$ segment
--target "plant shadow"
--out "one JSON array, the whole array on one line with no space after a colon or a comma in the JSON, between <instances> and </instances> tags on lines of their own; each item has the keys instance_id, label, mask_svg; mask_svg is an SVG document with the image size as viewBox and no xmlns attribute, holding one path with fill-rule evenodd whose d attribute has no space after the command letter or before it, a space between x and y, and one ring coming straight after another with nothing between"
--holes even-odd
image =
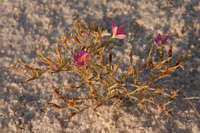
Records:
<instances>
[{"instance_id":1,"label":"plant shadow","mask_svg":"<svg viewBox=\"0 0 200 133\"><path fill-rule=\"evenodd\" d=\"M174 7L163 9L158 9L167 15L167 20L171 21L171 16L173 16L173 11L184 6L187 8L182 14L180 19L184 21L184 24L180 33L173 33L170 39L175 42L175 46L179 50L176 50L173 56L176 58L183 52L187 52L192 54L192 58L186 62L185 69L184 71L178 71L173 74L171 78L166 80L163 84L166 84L166 87L181 88L181 92L170 106L173 112L173 117L167 120L161 117L154 119L159 114L147 113L136 104L124 105L121 109L133 117L136 117L143 127L150 127L154 130L165 133L177 132L192 133L191 121L197 125L198 129L200 129L200 118L196 117L196 113L191 113L193 110L188 101L184 99L184 94L188 97L200 97L199 82L200 76L200 72L199 68L200 64L200 56L199 52L200 48L200 42L199 38L200 34L200 30L195 27L197 23L200 23L198 14L200 14L200 11L195 10L195 5L199 6L199 0L189 2L185 5L178 1L175 1L176 6ZM116 41L116 46L111 50L115 55L115 60L122 59L121 70L125 70L127 66L128 57L126 56L132 49L135 57L137 57L134 63L139 67L146 58L155 34L154 32L160 30L167 34L171 28L171 24L164 26L156 26L154 31L148 29L143 25L136 21L144 16L139 10L141 5L137 2L125 1L120 1L118 2L129 7L133 6L134 8L129 10L131 11L126 14L121 14L119 13L121 9L111 8L110 6L110 11L107 10L109 1L105 2L93 3L86 0L81 1L83 2L73 1L68 2L69 9L74 10L72 14L81 14L79 20L89 22L94 21L98 22L101 27L111 33L111 29L112 21L115 21L119 25L124 25L130 34L128 34L127 39L120 41ZM17 79L16 75L5 69L1 69L0 74L1 89L0 97L3 101L7 101L6 104L12 104L12 106L5 105L0 111L10 117L1 117L1 122L3 127L7 127L9 122L13 120L19 122L18 126L25 125L34 119L38 118L37 113L41 114L41 116L46 115L44 112L44 100L48 101L52 100L52 96L45 96L48 95L53 95L48 91L40 90L42 87L35 85L37 81L28 85L22 85L20 89L15 89L20 86L16 86L8 85L7 82L12 83L19 83L21 79ZM23 14L24 10L20 10L22 14L19 18L18 29L23 28L26 34L33 30L33 37L39 36L47 38L47 41L52 45L48 47L54 48L57 42L56 37L58 37L60 32L57 26L62 27L62 31L69 31L69 27L72 26L69 20L66 23L66 18L57 10L52 9L49 16L53 30L47 32L42 32L36 29L43 27L39 23L36 28L31 25L35 25L27 20L26 14ZM52 111L59 117L53 117L59 121L63 130L69 126L64 120L65 116L64 110L61 114L56 111ZM62 80L69 77L64 74L60 74L52 84L62 84ZM31 53L26 52L29 59L36 57L36 47L34 47ZM197 111L200 110L200 103L197 101L192 101L197 109ZM14 116L8 114L9 108L13 108L14 112ZM79 127L81 122L72 120L75 126ZM52 88L43 82L48 80L38 81L48 88ZM113 116L118 120L119 114L114 111ZM154 12L150 9L145 7L144 11L152 13ZM22 51L26 47L24 42L20 50ZM95 12L100 12L100 16L95 16ZM9 56L0 53L0 57ZM150 106L149 109L157 110L156 108ZM18 103L14 104L12 99L16 100ZM90 7L97 11L91 12ZM141 120L144 116L145 120ZM90 114L88 111L86 114ZM44 3L39 3L45 5ZM17 49L12 49L13 51Z\"/></svg>"}]
</instances>

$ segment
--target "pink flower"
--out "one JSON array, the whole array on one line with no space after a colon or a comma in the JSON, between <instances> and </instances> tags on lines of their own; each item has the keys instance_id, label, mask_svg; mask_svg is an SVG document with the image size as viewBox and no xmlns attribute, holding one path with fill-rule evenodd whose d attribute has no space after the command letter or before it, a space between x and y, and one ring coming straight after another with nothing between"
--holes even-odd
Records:
<instances>
[{"instance_id":1,"label":"pink flower","mask_svg":"<svg viewBox=\"0 0 200 133\"><path fill-rule=\"evenodd\" d=\"M57 71L59 68L60 67L56 64L53 65L53 70Z\"/></svg>"},{"instance_id":2,"label":"pink flower","mask_svg":"<svg viewBox=\"0 0 200 133\"><path fill-rule=\"evenodd\" d=\"M90 33L88 30L86 33L89 37Z\"/></svg>"},{"instance_id":3,"label":"pink flower","mask_svg":"<svg viewBox=\"0 0 200 133\"><path fill-rule=\"evenodd\" d=\"M78 66L82 66L87 65L90 60L91 56L90 58L90 54L82 50L80 50L78 55L74 55L74 59L76 62Z\"/></svg>"},{"instance_id":4,"label":"pink flower","mask_svg":"<svg viewBox=\"0 0 200 133\"><path fill-rule=\"evenodd\" d=\"M112 31L113 35L112 38L123 39L126 37L126 32L124 30L124 26L119 26L119 27L114 24L116 23L112 22Z\"/></svg>"},{"instance_id":5,"label":"pink flower","mask_svg":"<svg viewBox=\"0 0 200 133\"><path fill-rule=\"evenodd\" d=\"M157 37L157 38L154 39L154 40L158 45L159 46L163 45L163 44L167 43L169 37L167 36L163 38L160 33L159 33Z\"/></svg>"}]
</instances>

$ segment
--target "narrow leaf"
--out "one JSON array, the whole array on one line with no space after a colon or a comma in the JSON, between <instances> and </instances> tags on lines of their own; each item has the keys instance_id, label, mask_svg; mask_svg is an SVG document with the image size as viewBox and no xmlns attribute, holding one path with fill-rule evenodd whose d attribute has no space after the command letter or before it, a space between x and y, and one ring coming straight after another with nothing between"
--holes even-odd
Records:
<instances>
[{"instance_id":1,"label":"narrow leaf","mask_svg":"<svg viewBox=\"0 0 200 133\"><path fill-rule=\"evenodd\" d=\"M73 37L74 41L80 45L81 45L81 43L77 37L76 35L71 36Z\"/></svg>"},{"instance_id":2,"label":"narrow leaf","mask_svg":"<svg viewBox=\"0 0 200 133\"><path fill-rule=\"evenodd\" d=\"M155 71L153 70L160 69L160 67L164 65L164 64L170 60L171 60L171 57L169 57L167 58L155 66L154 66L152 70Z\"/></svg>"},{"instance_id":3,"label":"narrow leaf","mask_svg":"<svg viewBox=\"0 0 200 133\"><path fill-rule=\"evenodd\" d=\"M108 56L109 65L111 69L113 68L112 59L112 52L109 51Z\"/></svg>"},{"instance_id":4,"label":"narrow leaf","mask_svg":"<svg viewBox=\"0 0 200 133\"><path fill-rule=\"evenodd\" d=\"M56 48L57 58L60 64L64 63L62 61L62 57L59 46L57 44Z\"/></svg>"},{"instance_id":5,"label":"narrow leaf","mask_svg":"<svg viewBox=\"0 0 200 133\"><path fill-rule=\"evenodd\" d=\"M120 59L117 64L114 68L114 69L111 74L112 75L114 75L117 71L120 65Z\"/></svg>"},{"instance_id":6,"label":"narrow leaf","mask_svg":"<svg viewBox=\"0 0 200 133\"><path fill-rule=\"evenodd\" d=\"M154 78L153 80L152 78L152 82L155 82L166 77L170 77L172 75L169 73L163 73L163 74L159 76Z\"/></svg>"},{"instance_id":7,"label":"narrow leaf","mask_svg":"<svg viewBox=\"0 0 200 133\"><path fill-rule=\"evenodd\" d=\"M132 66L133 62L133 50L132 49L134 48L131 48L129 56L130 63Z\"/></svg>"}]
</instances>

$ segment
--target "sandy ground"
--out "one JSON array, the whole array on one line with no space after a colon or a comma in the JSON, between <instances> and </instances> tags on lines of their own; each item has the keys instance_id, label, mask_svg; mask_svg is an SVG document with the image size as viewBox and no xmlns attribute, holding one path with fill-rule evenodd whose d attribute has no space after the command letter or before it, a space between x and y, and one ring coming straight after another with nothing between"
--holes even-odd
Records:
<instances>
[{"instance_id":1,"label":"sandy ground","mask_svg":"<svg viewBox=\"0 0 200 133\"><path fill-rule=\"evenodd\" d=\"M187 97L200 97L200 0L173 0L174 6L166 8L166 0L1 0L0 5L0 102L0 132L3 133L200 133L200 119L198 115L200 111L200 100L185 100L183 94ZM52 86L59 87L68 82L69 75L63 74L51 77L44 77L25 85L19 83L25 79L14 71L7 69L18 60L20 60L27 64L33 64L34 60L37 56L40 47L51 52L62 37L64 33L68 31L73 22L72 16L76 14L80 15L80 20L88 22L97 21L101 27L111 32L111 24L113 20L119 25L123 24L129 32L127 38L120 42L122 47L113 49L117 56L121 56L125 64L127 60L127 54L131 45L135 47L134 53L137 58L136 62L143 59L145 51L151 43L153 38L159 33L170 35L170 39L173 43L175 57L186 51L192 54L193 58L185 64L185 71L179 71L172 75L172 78L166 81L166 85L170 87L179 88L183 87L179 95L170 107L173 112L173 117L168 120L159 116L159 111L152 108L153 114L146 114L143 109L135 105L127 106L123 107L119 110L111 106L104 106L99 109L100 116L99 117L90 110L86 111L81 115L74 116L70 122L64 122L66 115L66 111L62 110L60 111L49 108L44 112L44 103L47 101L56 101L55 97L52 93Z\"/></svg>"}]
</instances>

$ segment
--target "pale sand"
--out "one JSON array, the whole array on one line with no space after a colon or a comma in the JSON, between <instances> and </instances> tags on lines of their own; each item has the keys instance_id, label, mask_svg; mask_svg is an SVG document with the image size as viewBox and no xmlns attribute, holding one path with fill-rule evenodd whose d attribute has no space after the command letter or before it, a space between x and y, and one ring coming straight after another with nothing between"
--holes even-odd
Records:
<instances>
[{"instance_id":1,"label":"pale sand","mask_svg":"<svg viewBox=\"0 0 200 133\"><path fill-rule=\"evenodd\" d=\"M0 132L3 133L194 133L200 133L200 119L194 109L187 101L183 99L183 94L189 97L200 97L200 0L174 0L176 6L164 9L158 8L164 5L166 0L68 0L1 0L0 5L0 102ZM51 52L62 37L72 24L72 16L77 13L80 17L80 20L89 22L96 21L105 29L111 32L111 24L113 20L119 25L123 24L129 32L128 37L123 41L121 41L121 47L115 47L113 50L118 57L122 57L125 64L128 60L127 54L130 50L130 46L134 45L135 62L138 62L141 57L143 59L153 39L159 32L163 34L169 34L174 47L174 56L178 56L182 52L187 51L193 55L193 58L185 64L185 71L180 70L171 76L173 77L167 80L164 85L169 87L180 88L184 85L179 95L170 107L174 115L170 120L159 116L160 111L151 107L152 114L146 114L143 109L136 105L125 106L119 110L111 106L104 106L99 109L100 116L99 117L89 109L83 113L72 118L71 122L64 122L67 112L64 110L57 110L49 108L44 113L44 104L47 100L56 102L56 98L52 93L52 86L58 87L69 82L65 79L71 78L66 73L47 78L47 74L42 78L27 85L22 85L18 84L25 79L16 72L6 69L19 59L25 63L36 66L33 62L37 56L39 47ZM197 111L200 112L200 100L190 100L194 105Z\"/></svg>"}]
</instances>

